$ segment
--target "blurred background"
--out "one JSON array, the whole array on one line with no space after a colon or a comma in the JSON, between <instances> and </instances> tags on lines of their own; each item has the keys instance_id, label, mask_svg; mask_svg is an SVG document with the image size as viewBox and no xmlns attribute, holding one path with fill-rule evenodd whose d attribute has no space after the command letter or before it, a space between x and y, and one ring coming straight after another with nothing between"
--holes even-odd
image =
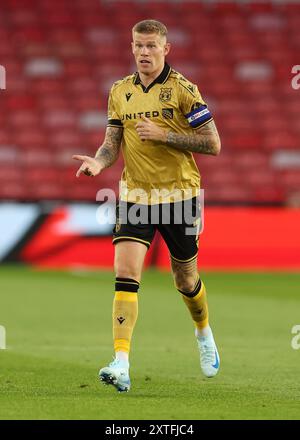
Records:
<instances>
[{"instance_id":1,"label":"blurred background","mask_svg":"<svg viewBox=\"0 0 300 440\"><path fill-rule=\"evenodd\" d=\"M0 64L5 70L5 79L2 70L0 100L0 262L22 262L42 267L112 267L111 227L98 224L96 194L100 188L111 188L118 192L118 183L123 165L122 159L95 179L75 178L77 163L72 162L71 156L76 153L94 155L102 141L107 121L106 111L109 89L114 81L135 71L135 66L130 47L132 25L145 18L158 19L167 25L173 47L168 59L169 64L197 85L214 116L222 141L222 153L217 157L195 155L205 190L205 229L200 241L201 249L199 263L204 269L300 269L300 94L296 75L300 70L300 3L296 1L192 1L2 0L0 11ZM160 238L156 237L145 265L168 269L168 253Z\"/></svg>"}]
</instances>

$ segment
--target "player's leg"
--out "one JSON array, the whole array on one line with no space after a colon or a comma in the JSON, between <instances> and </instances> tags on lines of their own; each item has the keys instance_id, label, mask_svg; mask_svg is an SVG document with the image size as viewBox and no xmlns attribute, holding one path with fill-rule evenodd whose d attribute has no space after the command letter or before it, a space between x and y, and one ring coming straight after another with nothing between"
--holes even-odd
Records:
<instances>
[{"instance_id":1,"label":"player's leg","mask_svg":"<svg viewBox=\"0 0 300 440\"><path fill-rule=\"evenodd\" d=\"M144 244L134 241L119 241L115 247L115 271L116 275L115 290L115 294L113 302L113 334L115 357L114 361L107 367L101 369L99 373L100 378L104 383L114 385L118 391L129 391L130 387L129 368L129 356L131 340L133 332L138 315L138 291L141 278L144 259L148 248Z\"/></svg>"},{"instance_id":2,"label":"player's leg","mask_svg":"<svg viewBox=\"0 0 300 440\"><path fill-rule=\"evenodd\" d=\"M134 224L130 221L134 218L129 215L132 207L138 213L138 206L131 203L120 202L116 214L116 225L114 229L113 240L115 247L115 260L114 264L116 276L115 287L115 294L113 302L113 334L115 355L115 359L108 367L101 369L99 374L101 380L108 384L112 384L116 387L118 391L128 391L130 387L129 370L129 356L131 340L138 313L138 292L144 260L148 248L149 248L155 232L154 227L147 221L148 215L146 212L146 219Z\"/></svg>"},{"instance_id":3,"label":"player's leg","mask_svg":"<svg viewBox=\"0 0 300 440\"><path fill-rule=\"evenodd\" d=\"M207 377L212 377L216 375L219 369L220 361L219 356L211 328L209 324L209 318L206 288L198 273L197 266L197 257L188 262L180 262L171 257L171 264L175 285L182 297L189 311L196 328L195 333L200 354L200 363L203 374Z\"/></svg>"},{"instance_id":4,"label":"player's leg","mask_svg":"<svg viewBox=\"0 0 300 440\"><path fill-rule=\"evenodd\" d=\"M114 349L116 354L116 358L128 360L130 349L130 345L133 331L138 315L138 292L145 256L148 249L144 244L134 241L120 241L115 246L115 264L114 262L116 276L115 291L115 295L113 305L113 327Z\"/></svg>"},{"instance_id":5,"label":"player's leg","mask_svg":"<svg viewBox=\"0 0 300 440\"><path fill-rule=\"evenodd\" d=\"M202 371L207 377L211 377L215 375L219 368L219 357L209 323L208 318L208 308L206 291L204 283L199 277L197 265L198 243L198 235L200 220L200 212L197 199L195 198L182 203L178 210L178 203L171 204L171 224L164 224L160 225L159 229L167 245L170 252L172 269L175 285L181 294L194 322L196 329L195 331L200 352L200 360Z\"/></svg>"},{"instance_id":6,"label":"player's leg","mask_svg":"<svg viewBox=\"0 0 300 440\"><path fill-rule=\"evenodd\" d=\"M197 265L197 257L189 261L178 261L171 257L171 264L175 285L178 291L181 293L183 300L188 308L192 318L195 324L197 336L206 335L208 326L208 308L206 290L203 282L199 277Z\"/></svg>"}]
</instances>

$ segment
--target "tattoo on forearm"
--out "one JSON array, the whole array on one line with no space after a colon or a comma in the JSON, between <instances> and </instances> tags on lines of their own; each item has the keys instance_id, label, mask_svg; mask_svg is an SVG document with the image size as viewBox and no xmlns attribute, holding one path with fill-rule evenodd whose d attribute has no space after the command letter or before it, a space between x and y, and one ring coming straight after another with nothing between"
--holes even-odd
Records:
<instances>
[{"instance_id":1,"label":"tattoo on forearm","mask_svg":"<svg viewBox=\"0 0 300 440\"><path fill-rule=\"evenodd\" d=\"M173 132L169 132L167 136L167 144L177 149L200 153L209 154L215 154L215 149L211 142L211 137L205 136L189 135L185 135Z\"/></svg>"},{"instance_id":2,"label":"tattoo on forearm","mask_svg":"<svg viewBox=\"0 0 300 440\"><path fill-rule=\"evenodd\" d=\"M123 129L114 127L108 127L106 131L106 135L103 143L96 153L95 158L102 161L103 168L107 168L111 166L117 159L119 154L123 133Z\"/></svg>"},{"instance_id":3,"label":"tattoo on forearm","mask_svg":"<svg viewBox=\"0 0 300 440\"><path fill-rule=\"evenodd\" d=\"M218 133L215 125L213 121L211 121L203 127L195 131L195 134L190 135L186 135L170 131L167 135L167 144L177 149L187 151L205 154L215 155L219 153L220 146Z\"/></svg>"},{"instance_id":4,"label":"tattoo on forearm","mask_svg":"<svg viewBox=\"0 0 300 440\"><path fill-rule=\"evenodd\" d=\"M99 160L100 158L104 168L106 168L112 165L115 161L117 157L114 150L108 147L104 144L103 144L99 149L96 154L95 158Z\"/></svg>"}]
</instances>

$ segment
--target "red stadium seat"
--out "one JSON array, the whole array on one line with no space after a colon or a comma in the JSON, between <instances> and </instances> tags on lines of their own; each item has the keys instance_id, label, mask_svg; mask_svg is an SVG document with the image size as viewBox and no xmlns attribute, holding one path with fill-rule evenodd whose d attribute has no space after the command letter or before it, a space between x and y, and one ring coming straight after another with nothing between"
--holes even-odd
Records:
<instances>
[{"instance_id":1,"label":"red stadium seat","mask_svg":"<svg viewBox=\"0 0 300 440\"><path fill-rule=\"evenodd\" d=\"M2 129L0 126L0 149L2 145L6 146L11 144L12 141L13 143L13 133L8 129L4 129L3 124L3 120L2 123Z\"/></svg>"},{"instance_id":2,"label":"red stadium seat","mask_svg":"<svg viewBox=\"0 0 300 440\"><path fill-rule=\"evenodd\" d=\"M21 181L22 172L22 168L14 166L13 164L7 165L9 164L6 164L0 168L0 186L2 186L10 182L16 182ZM1 159L1 163L3 164L3 162Z\"/></svg>"},{"instance_id":3,"label":"red stadium seat","mask_svg":"<svg viewBox=\"0 0 300 440\"><path fill-rule=\"evenodd\" d=\"M45 132L40 128L24 128L24 129L17 132L14 136L17 145L21 148L29 148L36 147L41 149L42 150L44 146L47 142L47 136Z\"/></svg>"},{"instance_id":4,"label":"red stadium seat","mask_svg":"<svg viewBox=\"0 0 300 440\"><path fill-rule=\"evenodd\" d=\"M281 188L275 187L267 187L263 186L259 188L256 188L253 192L253 201L260 203L269 204L279 204L284 202L285 195L285 191Z\"/></svg>"},{"instance_id":5,"label":"red stadium seat","mask_svg":"<svg viewBox=\"0 0 300 440\"><path fill-rule=\"evenodd\" d=\"M18 110L20 111L13 112L8 115L10 125L12 130L16 129L19 130L25 129L29 127L33 128L39 126L40 122L40 115L36 112L29 110Z\"/></svg>"},{"instance_id":6,"label":"red stadium seat","mask_svg":"<svg viewBox=\"0 0 300 440\"><path fill-rule=\"evenodd\" d=\"M261 168L260 170L258 169L245 171L245 180L250 187L254 187L256 188L260 187L273 188L276 183L276 177L271 171L271 170Z\"/></svg>"},{"instance_id":7,"label":"red stadium seat","mask_svg":"<svg viewBox=\"0 0 300 440\"><path fill-rule=\"evenodd\" d=\"M28 186L30 193L30 197L35 200L41 200L45 199L54 200L58 200L65 199L65 195L66 193L65 189L63 185L60 185L54 182L52 183L45 183L41 182L40 185L35 182L34 182L29 186Z\"/></svg>"},{"instance_id":8,"label":"red stadium seat","mask_svg":"<svg viewBox=\"0 0 300 440\"><path fill-rule=\"evenodd\" d=\"M268 134L268 136L264 139L264 143L263 144L265 149L268 150L275 150L294 149L299 150L300 148L300 144L299 137L295 134L294 134L289 131L272 131L274 132Z\"/></svg>"},{"instance_id":9,"label":"red stadium seat","mask_svg":"<svg viewBox=\"0 0 300 440\"><path fill-rule=\"evenodd\" d=\"M228 186L222 185L224 186L219 186L214 188L209 186L205 192L205 200L216 203L216 202L223 203L244 203L246 204L255 200L252 192L247 186L243 186L239 185L235 186L228 185Z\"/></svg>"},{"instance_id":10,"label":"red stadium seat","mask_svg":"<svg viewBox=\"0 0 300 440\"><path fill-rule=\"evenodd\" d=\"M15 181L11 183L10 182L4 183L0 187L0 199L5 200L26 200L30 198L28 188L25 187L23 183L19 183Z\"/></svg>"},{"instance_id":11,"label":"red stadium seat","mask_svg":"<svg viewBox=\"0 0 300 440\"><path fill-rule=\"evenodd\" d=\"M15 94L17 95L12 95L7 97L7 101L6 101L8 109L9 110L13 112L14 111L26 109L32 109L36 108L37 103L36 99L32 96L28 94Z\"/></svg>"},{"instance_id":12,"label":"red stadium seat","mask_svg":"<svg viewBox=\"0 0 300 440\"><path fill-rule=\"evenodd\" d=\"M23 166L28 167L29 170L33 167L46 167L53 163L53 159L54 155L51 151L46 149L45 145L44 148L35 149L29 148L25 150L21 150L17 160Z\"/></svg>"},{"instance_id":13,"label":"red stadium seat","mask_svg":"<svg viewBox=\"0 0 300 440\"><path fill-rule=\"evenodd\" d=\"M259 149L254 151L249 149L249 150L237 152L232 159L234 165L237 172L245 172L250 169L262 169L267 170L270 162L269 156Z\"/></svg>"},{"instance_id":14,"label":"red stadium seat","mask_svg":"<svg viewBox=\"0 0 300 440\"><path fill-rule=\"evenodd\" d=\"M72 107L71 103L71 99L67 96L66 95L54 94L44 94L46 95L39 96L39 108L45 111L54 111L63 110L67 111Z\"/></svg>"},{"instance_id":15,"label":"red stadium seat","mask_svg":"<svg viewBox=\"0 0 300 440\"><path fill-rule=\"evenodd\" d=\"M263 139L261 133L257 132L245 132L247 133L242 133L236 134L231 138L230 145L232 148L248 150L259 149L261 149Z\"/></svg>"},{"instance_id":16,"label":"red stadium seat","mask_svg":"<svg viewBox=\"0 0 300 440\"><path fill-rule=\"evenodd\" d=\"M300 186L300 170L288 170L286 171L281 173L280 175L281 181L284 187L291 189L295 189L299 190Z\"/></svg>"},{"instance_id":17,"label":"red stadium seat","mask_svg":"<svg viewBox=\"0 0 300 440\"><path fill-rule=\"evenodd\" d=\"M51 134L48 139L53 147L59 149L59 150L66 147L79 148L80 148L81 144L81 138L79 133L69 128L67 129L62 129L51 132Z\"/></svg>"}]
</instances>

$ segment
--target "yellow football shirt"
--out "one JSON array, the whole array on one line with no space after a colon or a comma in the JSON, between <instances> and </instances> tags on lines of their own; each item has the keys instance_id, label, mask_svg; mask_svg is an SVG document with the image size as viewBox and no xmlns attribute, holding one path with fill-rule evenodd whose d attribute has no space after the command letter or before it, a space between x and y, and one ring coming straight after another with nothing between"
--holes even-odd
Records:
<instances>
[{"instance_id":1,"label":"yellow football shirt","mask_svg":"<svg viewBox=\"0 0 300 440\"><path fill-rule=\"evenodd\" d=\"M125 165L121 178L120 193L120 199L126 201L146 204L163 203L182 200L193 197L199 193L200 185L200 174L191 152L181 151L156 141L141 141L134 126L143 115L161 127L183 134L191 134L193 130L202 126L211 121L212 117L198 90L197 86L191 83L179 73L175 71L166 63L160 75L146 88L142 84L138 73L128 76L121 80L114 83L110 92L108 104L108 126L123 127L122 149Z\"/></svg>"}]
</instances>

